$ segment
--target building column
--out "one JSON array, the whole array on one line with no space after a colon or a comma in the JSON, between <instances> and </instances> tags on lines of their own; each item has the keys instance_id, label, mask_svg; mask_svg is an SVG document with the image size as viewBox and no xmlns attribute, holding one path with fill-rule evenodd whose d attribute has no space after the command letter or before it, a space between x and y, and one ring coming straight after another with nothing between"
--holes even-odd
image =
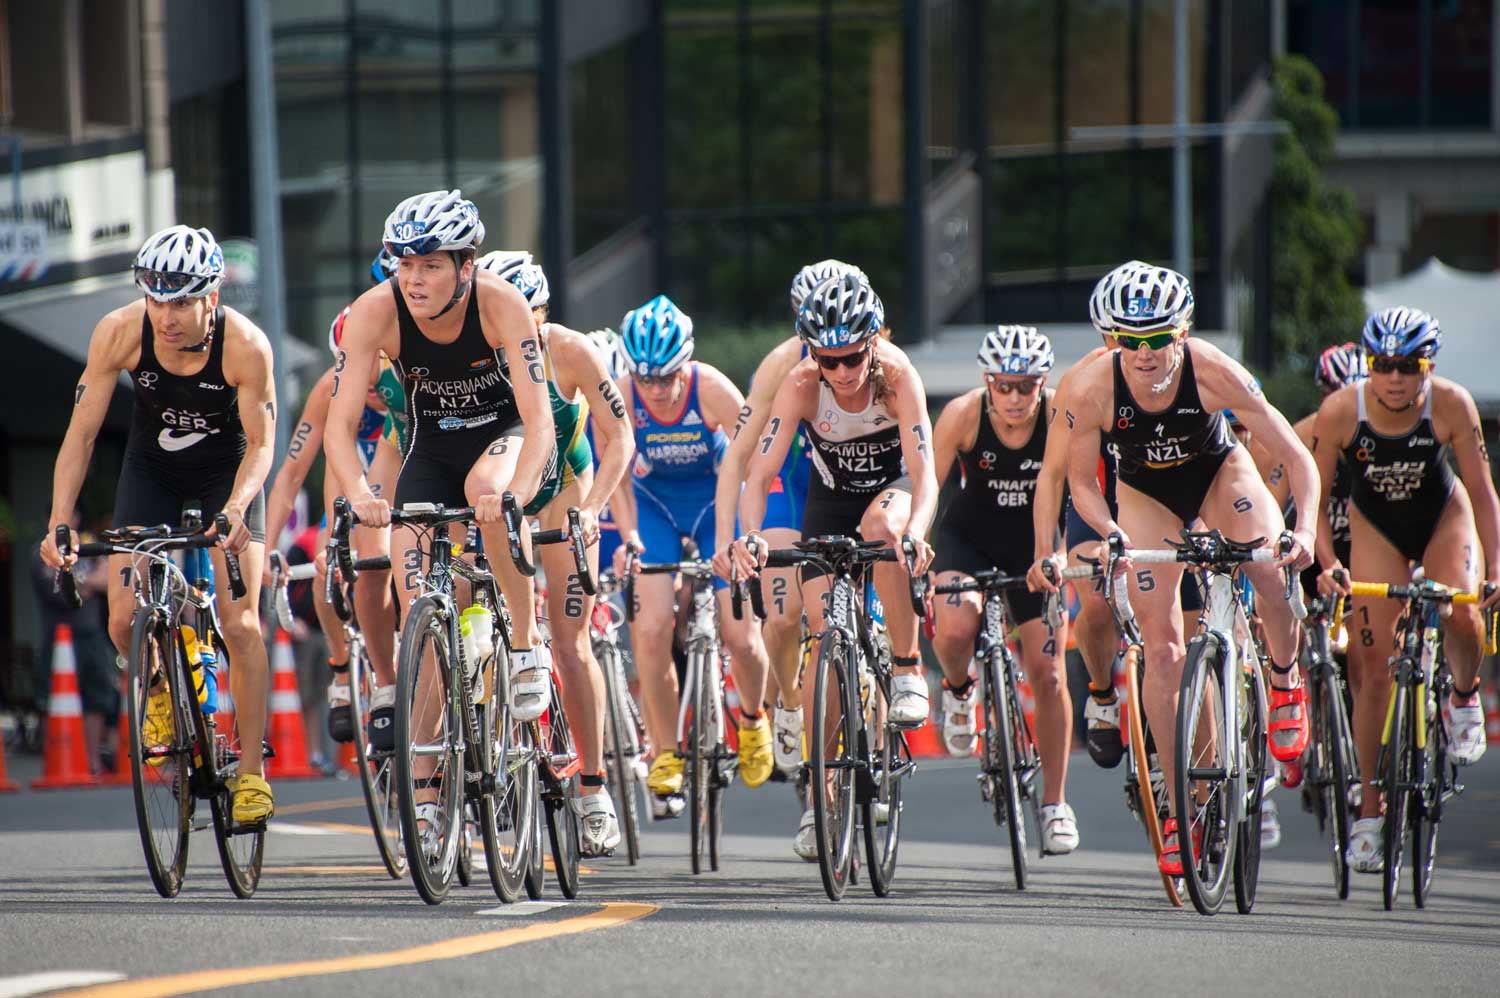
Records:
<instances>
[{"instance_id":1,"label":"building column","mask_svg":"<svg viewBox=\"0 0 1500 998\"><path fill-rule=\"evenodd\" d=\"M1374 243L1366 252L1366 285L1372 286L1393 280L1403 274L1403 256L1409 244L1411 232L1415 225L1415 206L1408 195L1400 191L1380 194L1375 203L1375 224Z\"/></svg>"},{"instance_id":2,"label":"building column","mask_svg":"<svg viewBox=\"0 0 1500 998\"><path fill-rule=\"evenodd\" d=\"M141 234L142 238L176 222L175 188L170 146L168 71L166 49L166 0L142 0L140 11L143 123L146 140L147 190L146 219L149 232Z\"/></svg>"}]
</instances>

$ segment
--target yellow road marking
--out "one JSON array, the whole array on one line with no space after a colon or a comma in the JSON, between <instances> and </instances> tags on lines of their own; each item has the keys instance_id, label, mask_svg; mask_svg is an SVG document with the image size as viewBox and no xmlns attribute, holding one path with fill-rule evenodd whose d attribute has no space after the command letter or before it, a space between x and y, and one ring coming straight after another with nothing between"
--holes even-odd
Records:
<instances>
[{"instance_id":1,"label":"yellow road marking","mask_svg":"<svg viewBox=\"0 0 1500 998\"><path fill-rule=\"evenodd\" d=\"M658 911L657 905L632 903L606 903L601 910L571 918L456 938L404 949L356 956L194 972L135 980L65 992L74 998L160 998L257 983L388 968L475 955L525 943L612 927L645 917Z\"/></svg>"}]
</instances>

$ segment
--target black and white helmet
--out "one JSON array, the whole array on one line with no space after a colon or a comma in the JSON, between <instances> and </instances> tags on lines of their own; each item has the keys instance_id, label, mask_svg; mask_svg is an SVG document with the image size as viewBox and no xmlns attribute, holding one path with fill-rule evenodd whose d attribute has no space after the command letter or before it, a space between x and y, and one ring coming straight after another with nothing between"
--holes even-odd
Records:
<instances>
[{"instance_id":1,"label":"black and white helmet","mask_svg":"<svg viewBox=\"0 0 1500 998\"><path fill-rule=\"evenodd\" d=\"M531 254L525 251L498 250L485 254L476 261L476 266L496 274L519 289L533 309L542 308L550 303L550 287L542 268L533 262Z\"/></svg>"},{"instance_id":2,"label":"black and white helmet","mask_svg":"<svg viewBox=\"0 0 1500 998\"><path fill-rule=\"evenodd\" d=\"M184 225L175 225L151 235L141 247L133 262L133 277L138 288L159 303L206 296L220 287L224 274L224 260L222 251L212 233L206 228L195 229Z\"/></svg>"},{"instance_id":3,"label":"black and white helmet","mask_svg":"<svg viewBox=\"0 0 1500 998\"><path fill-rule=\"evenodd\" d=\"M412 196L399 203L385 221L382 243L393 256L420 256L442 251L458 251L478 248L483 242L485 229L473 202L463 198L460 189L434 191Z\"/></svg>"},{"instance_id":4,"label":"black and white helmet","mask_svg":"<svg viewBox=\"0 0 1500 998\"><path fill-rule=\"evenodd\" d=\"M1142 265L1120 275L1108 288L1101 305L1109 330L1116 334L1134 335L1183 328L1190 324L1194 313L1194 299L1188 279L1174 270L1158 266Z\"/></svg>"},{"instance_id":5,"label":"black and white helmet","mask_svg":"<svg viewBox=\"0 0 1500 998\"><path fill-rule=\"evenodd\" d=\"M832 258L803 266L792 280L789 295L791 307L794 314L799 311L809 295L819 284L831 277L853 274L868 283L868 278L857 266Z\"/></svg>"},{"instance_id":6,"label":"black and white helmet","mask_svg":"<svg viewBox=\"0 0 1500 998\"><path fill-rule=\"evenodd\" d=\"M1106 305L1116 285L1123 280L1128 280L1137 269L1149 268L1150 265L1138 260L1132 260L1118 266L1107 273L1097 282L1090 297L1089 306L1090 320L1100 333L1105 334L1113 333L1113 327Z\"/></svg>"},{"instance_id":7,"label":"black and white helmet","mask_svg":"<svg viewBox=\"0 0 1500 998\"><path fill-rule=\"evenodd\" d=\"M978 365L986 374L1034 376L1048 373L1054 365L1054 352L1049 339L1034 327L1018 325L1002 325L987 333L978 354Z\"/></svg>"},{"instance_id":8,"label":"black and white helmet","mask_svg":"<svg viewBox=\"0 0 1500 998\"><path fill-rule=\"evenodd\" d=\"M877 336L885 323L884 307L878 295L861 273L847 273L825 279L811 292L798 312L796 326L797 335L810 346L823 349L836 349L855 345Z\"/></svg>"},{"instance_id":9,"label":"black and white helmet","mask_svg":"<svg viewBox=\"0 0 1500 998\"><path fill-rule=\"evenodd\" d=\"M611 379L618 380L630 372L632 365L624 350L622 339L613 329L605 328L584 334L604 360L606 369Z\"/></svg>"}]
</instances>

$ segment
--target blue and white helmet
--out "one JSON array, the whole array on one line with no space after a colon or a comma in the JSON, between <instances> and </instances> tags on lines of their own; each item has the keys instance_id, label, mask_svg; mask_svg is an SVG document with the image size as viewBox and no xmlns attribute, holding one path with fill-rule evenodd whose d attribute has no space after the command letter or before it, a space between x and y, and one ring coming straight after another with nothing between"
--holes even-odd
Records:
<instances>
[{"instance_id":1,"label":"blue and white helmet","mask_svg":"<svg viewBox=\"0 0 1500 998\"><path fill-rule=\"evenodd\" d=\"M1127 335L1142 334L1182 328L1190 325L1194 311L1194 299L1189 280L1174 270L1133 261L1117 269L1117 275L1104 290L1099 306L1103 320L1101 331Z\"/></svg>"},{"instance_id":2,"label":"blue and white helmet","mask_svg":"<svg viewBox=\"0 0 1500 998\"><path fill-rule=\"evenodd\" d=\"M854 272L828 277L814 289L797 313L796 334L806 343L815 348L834 349L856 345L877 336L886 323L883 303L863 274Z\"/></svg>"},{"instance_id":3,"label":"blue and white helmet","mask_svg":"<svg viewBox=\"0 0 1500 998\"><path fill-rule=\"evenodd\" d=\"M1049 339L1034 327L1018 325L1002 325L986 334L977 357L979 367L987 374L1008 375L1043 375L1054 367L1054 352Z\"/></svg>"},{"instance_id":4,"label":"blue and white helmet","mask_svg":"<svg viewBox=\"0 0 1500 998\"><path fill-rule=\"evenodd\" d=\"M515 286L522 292L533 309L548 305L550 298L550 288L542 268L534 262L530 253L523 251L496 250L484 255L475 263L478 267L496 274Z\"/></svg>"},{"instance_id":5,"label":"blue and white helmet","mask_svg":"<svg viewBox=\"0 0 1500 998\"><path fill-rule=\"evenodd\" d=\"M800 310L807 298L818 285L831 277L853 274L868 283L868 278L857 266L832 258L803 266L791 283L789 297L792 310L794 314Z\"/></svg>"},{"instance_id":6,"label":"blue and white helmet","mask_svg":"<svg viewBox=\"0 0 1500 998\"><path fill-rule=\"evenodd\" d=\"M1090 321L1101 334L1108 334L1114 331L1106 306L1114 288L1121 280L1126 280L1138 269L1148 268L1150 265L1138 260L1132 260L1118 266L1107 273L1097 282L1091 294L1089 304Z\"/></svg>"},{"instance_id":7,"label":"blue and white helmet","mask_svg":"<svg viewBox=\"0 0 1500 998\"><path fill-rule=\"evenodd\" d=\"M206 228L195 229L185 225L173 225L150 236L141 247L133 263L133 280L141 291L159 303L206 296L220 287L225 271L223 253L212 233Z\"/></svg>"},{"instance_id":8,"label":"blue and white helmet","mask_svg":"<svg viewBox=\"0 0 1500 998\"><path fill-rule=\"evenodd\" d=\"M642 305L626 313L622 322L623 347L630 364L631 373L643 377L658 377L674 373L690 360L693 352L693 322L667 295L659 295Z\"/></svg>"},{"instance_id":9,"label":"blue and white helmet","mask_svg":"<svg viewBox=\"0 0 1500 998\"><path fill-rule=\"evenodd\" d=\"M478 248L484 239L485 229L473 202L463 198L460 189L451 191L441 190L415 195L404 200L390 213L385 222L382 242L385 249L395 256L420 256L442 251L458 251Z\"/></svg>"},{"instance_id":10,"label":"blue and white helmet","mask_svg":"<svg viewBox=\"0 0 1500 998\"><path fill-rule=\"evenodd\" d=\"M398 269L398 259L383 247L372 261L370 269L372 284L378 284L384 282L397 273Z\"/></svg>"},{"instance_id":11,"label":"blue and white helmet","mask_svg":"<svg viewBox=\"0 0 1500 998\"><path fill-rule=\"evenodd\" d=\"M1370 356L1408 356L1427 358L1435 356L1441 346L1442 335L1438 320L1426 312L1415 308L1403 307L1390 307L1369 316L1362 332L1362 346Z\"/></svg>"},{"instance_id":12,"label":"blue and white helmet","mask_svg":"<svg viewBox=\"0 0 1500 998\"><path fill-rule=\"evenodd\" d=\"M585 335L604 360L606 369L611 379L617 380L630 372L632 365L630 359L624 350L620 335L612 329L607 328L589 332Z\"/></svg>"}]
</instances>

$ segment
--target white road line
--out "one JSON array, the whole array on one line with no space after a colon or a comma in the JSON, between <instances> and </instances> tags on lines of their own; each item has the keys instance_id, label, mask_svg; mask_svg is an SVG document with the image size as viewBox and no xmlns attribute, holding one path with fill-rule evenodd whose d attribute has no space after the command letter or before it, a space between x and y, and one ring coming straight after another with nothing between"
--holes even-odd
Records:
<instances>
[{"instance_id":1,"label":"white road line","mask_svg":"<svg viewBox=\"0 0 1500 998\"><path fill-rule=\"evenodd\" d=\"M54 971L4 977L0 977L0 998L16 998L69 988L108 983L123 980L126 975L114 972L92 971Z\"/></svg>"},{"instance_id":2,"label":"white road line","mask_svg":"<svg viewBox=\"0 0 1500 998\"><path fill-rule=\"evenodd\" d=\"M341 834L341 832L311 825L275 821L267 824L267 830L283 834L309 836L325 836Z\"/></svg>"},{"instance_id":3,"label":"white road line","mask_svg":"<svg viewBox=\"0 0 1500 998\"><path fill-rule=\"evenodd\" d=\"M488 909L480 910L474 914L486 916L524 917L565 906L570 903L565 901L527 901Z\"/></svg>"}]
</instances>

